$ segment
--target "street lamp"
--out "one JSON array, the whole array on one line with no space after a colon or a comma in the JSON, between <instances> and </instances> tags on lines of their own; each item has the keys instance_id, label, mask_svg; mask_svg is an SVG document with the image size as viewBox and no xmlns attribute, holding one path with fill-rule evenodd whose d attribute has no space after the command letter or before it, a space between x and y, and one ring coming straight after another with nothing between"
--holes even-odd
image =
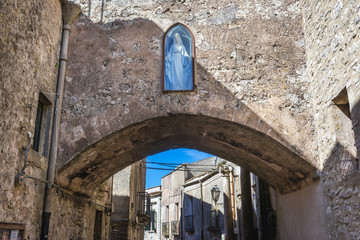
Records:
<instances>
[{"instance_id":1,"label":"street lamp","mask_svg":"<svg viewBox=\"0 0 360 240\"><path fill-rule=\"evenodd\" d=\"M212 198L214 200L215 204L215 227L219 226L218 225L218 209L217 202L219 199L221 190L220 192L220 190L217 186L216 184L211 190Z\"/></svg>"},{"instance_id":2,"label":"street lamp","mask_svg":"<svg viewBox=\"0 0 360 240\"><path fill-rule=\"evenodd\" d=\"M217 201L219 200L220 194L220 190L217 186L216 184L211 190L212 196L213 201L214 200L216 206Z\"/></svg>"}]
</instances>

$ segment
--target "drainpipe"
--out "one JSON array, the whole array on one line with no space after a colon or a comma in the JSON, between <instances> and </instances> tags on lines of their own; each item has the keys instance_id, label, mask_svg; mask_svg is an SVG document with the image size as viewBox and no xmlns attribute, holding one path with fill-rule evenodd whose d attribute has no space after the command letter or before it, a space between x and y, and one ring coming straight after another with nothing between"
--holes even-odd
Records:
<instances>
[{"instance_id":1,"label":"drainpipe","mask_svg":"<svg viewBox=\"0 0 360 240\"><path fill-rule=\"evenodd\" d=\"M233 228L234 231L236 224L235 220L236 218L235 212L236 213L235 207L235 203L234 188L234 180L233 169L230 165L229 169L230 187L230 198L231 202L232 218L234 230Z\"/></svg>"},{"instance_id":2,"label":"drainpipe","mask_svg":"<svg viewBox=\"0 0 360 240\"><path fill-rule=\"evenodd\" d=\"M201 180L199 180L200 185L201 197L201 240L205 239L204 238L204 215L203 200L203 184Z\"/></svg>"},{"instance_id":3,"label":"drainpipe","mask_svg":"<svg viewBox=\"0 0 360 240\"><path fill-rule=\"evenodd\" d=\"M255 234L253 220L252 204L251 187L250 172L243 168L241 168L241 173L240 177L241 183L241 202L242 210L241 208L242 216L242 239L245 240L255 239Z\"/></svg>"},{"instance_id":4,"label":"drainpipe","mask_svg":"<svg viewBox=\"0 0 360 240\"><path fill-rule=\"evenodd\" d=\"M57 157L57 150L59 135L61 112L62 103L63 99L63 94L65 75L67 59L68 43L70 32L70 27L73 22L77 19L81 11L80 6L76 4L63 0L60 2L68 4L62 5L63 29L60 56L59 69L58 76L53 120L52 129L51 141L50 154L48 165L47 177L48 183L45 189L44 206L43 208L41 233L40 240L48 240L48 235L50 222L51 210L51 198L54 192L52 185L54 183Z\"/></svg>"},{"instance_id":5,"label":"drainpipe","mask_svg":"<svg viewBox=\"0 0 360 240\"><path fill-rule=\"evenodd\" d=\"M184 224L183 225L184 220L183 222L184 217L183 210L183 194L184 188L182 185L180 192L180 214L179 218L180 224L179 222L180 238L182 240L183 238L183 226Z\"/></svg>"},{"instance_id":6,"label":"drainpipe","mask_svg":"<svg viewBox=\"0 0 360 240\"><path fill-rule=\"evenodd\" d=\"M231 200L230 187L230 181L229 176L230 170L228 166L223 166L221 170L223 175L222 177L223 179L223 188L224 208L224 224L225 238L226 240L230 240L234 239L233 217L232 212Z\"/></svg>"}]
</instances>

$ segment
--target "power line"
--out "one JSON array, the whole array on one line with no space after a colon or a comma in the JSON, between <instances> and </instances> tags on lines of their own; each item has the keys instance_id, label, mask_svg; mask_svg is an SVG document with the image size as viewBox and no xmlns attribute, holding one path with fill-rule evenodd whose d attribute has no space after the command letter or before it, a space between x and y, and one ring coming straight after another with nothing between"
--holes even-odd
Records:
<instances>
[{"instance_id":1,"label":"power line","mask_svg":"<svg viewBox=\"0 0 360 240\"><path fill-rule=\"evenodd\" d=\"M137 167L140 168L150 169L157 170L161 170L176 171L185 171L200 172L207 172L213 169L184 169L168 168L163 168L147 167Z\"/></svg>"},{"instance_id":2,"label":"power line","mask_svg":"<svg viewBox=\"0 0 360 240\"><path fill-rule=\"evenodd\" d=\"M208 167L213 165L203 165L199 164L187 163L165 163L157 162L147 161L146 163L152 164L165 165L172 166L172 165L176 166L181 165L198 166L204 166ZM215 164L212 166L216 166Z\"/></svg>"}]
</instances>

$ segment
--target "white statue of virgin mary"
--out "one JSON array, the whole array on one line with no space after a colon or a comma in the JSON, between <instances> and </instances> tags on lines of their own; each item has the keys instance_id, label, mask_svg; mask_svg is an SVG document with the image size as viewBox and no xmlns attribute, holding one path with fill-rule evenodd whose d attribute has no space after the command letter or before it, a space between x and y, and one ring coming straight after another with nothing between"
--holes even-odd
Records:
<instances>
[{"instance_id":1,"label":"white statue of virgin mary","mask_svg":"<svg viewBox=\"0 0 360 240\"><path fill-rule=\"evenodd\" d=\"M185 47L182 42L180 35L178 33L174 33L173 43L166 56L165 61L166 61L165 68L166 77L165 80L165 90L192 90L193 86L192 85L192 59L187 52Z\"/></svg>"}]
</instances>

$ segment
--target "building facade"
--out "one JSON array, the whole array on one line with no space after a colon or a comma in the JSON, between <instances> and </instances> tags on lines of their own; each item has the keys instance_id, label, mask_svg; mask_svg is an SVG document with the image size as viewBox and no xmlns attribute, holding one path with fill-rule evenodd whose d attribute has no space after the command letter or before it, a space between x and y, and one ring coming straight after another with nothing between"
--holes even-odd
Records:
<instances>
[{"instance_id":1,"label":"building facade","mask_svg":"<svg viewBox=\"0 0 360 240\"><path fill-rule=\"evenodd\" d=\"M142 160L124 169L113 176L112 183L113 181L112 190L112 203L114 207L113 211L110 216L110 239L115 240L129 239L134 240L139 240L144 239L144 226L146 226L149 221L150 213L147 208L148 202L148 198L145 192L146 170L146 160Z\"/></svg>"},{"instance_id":2,"label":"building facade","mask_svg":"<svg viewBox=\"0 0 360 240\"><path fill-rule=\"evenodd\" d=\"M185 164L181 165L175 170L162 178L162 239L221 239L221 237L226 235L228 239L240 239L238 213L240 209L240 201L239 197L241 193L240 188L239 172L240 167L236 166L216 157L212 157L189 164Z\"/></svg>"},{"instance_id":3,"label":"building facade","mask_svg":"<svg viewBox=\"0 0 360 240\"><path fill-rule=\"evenodd\" d=\"M144 239L147 240L160 240L161 238L161 186L156 186L145 190L149 194L150 200L150 208L151 222L147 225L145 227Z\"/></svg>"}]
</instances>

